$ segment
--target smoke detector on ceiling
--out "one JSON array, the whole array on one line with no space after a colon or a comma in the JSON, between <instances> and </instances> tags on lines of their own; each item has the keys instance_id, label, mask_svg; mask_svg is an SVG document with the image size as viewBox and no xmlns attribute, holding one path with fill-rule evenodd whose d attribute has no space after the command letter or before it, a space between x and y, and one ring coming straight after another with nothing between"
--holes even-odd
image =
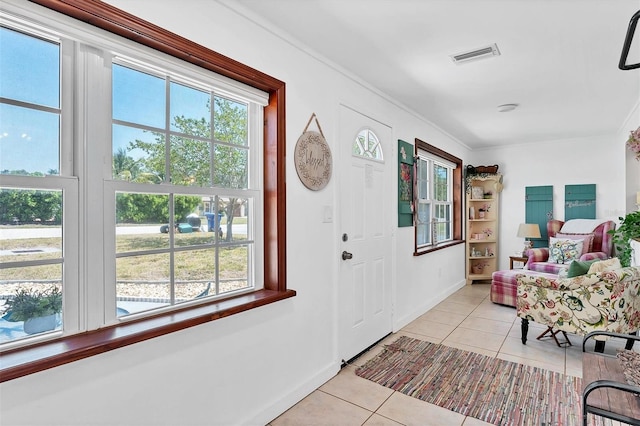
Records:
<instances>
[{"instance_id":1,"label":"smoke detector on ceiling","mask_svg":"<svg viewBox=\"0 0 640 426\"><path fill-rule=\"evenodd\" d=\"M454 55L450 55L454 63L459 64L481 59L488 58L501 55L497 45L497 44L493 43L494 44L469 51L459 53Z\"/></svg>"},{"instance_id":2,"label":"smoke detector on ceiling","mask_svg":"<svg viewBox=\"0 0 640 426\"><path fill-rule=\"evenodd\" d=\"M509 103L511 104L507 104L499 105L497 108L499 112L507 112L515 110L519 105L514 103Z\"/></svg>"}]
</instances>

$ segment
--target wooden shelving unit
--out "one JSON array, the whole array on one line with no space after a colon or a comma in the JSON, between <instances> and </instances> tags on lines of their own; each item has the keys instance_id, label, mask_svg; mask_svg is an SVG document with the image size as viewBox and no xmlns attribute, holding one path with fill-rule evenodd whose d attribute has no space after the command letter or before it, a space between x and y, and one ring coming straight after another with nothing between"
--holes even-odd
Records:
<instances>
[{"instance_id":1,"label":"wooden shelving unit","mask_svg":"<svg viewBox=\"0 0 640 426\"><path fill-rule=\"evenodd\" d=\"M498 268L499 199L502 186L502 177L499 173L490 175L481 175L468 177L469 182L466 197L467 216L466 225L466 275L467 285L479 280L490 280L493 272Z\"/></svg>"}]
</instances>

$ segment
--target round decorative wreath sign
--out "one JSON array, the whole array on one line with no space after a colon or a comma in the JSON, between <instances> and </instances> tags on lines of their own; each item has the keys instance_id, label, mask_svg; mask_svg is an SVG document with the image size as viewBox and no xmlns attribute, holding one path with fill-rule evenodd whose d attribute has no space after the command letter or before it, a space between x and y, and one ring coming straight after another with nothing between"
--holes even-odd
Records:
<instances>
[{"instance_id":1,"label":"round decorative wreath sign","mask_svg":"<svg viewBox=\"0 0 640 426\"><path fill-rule=\"evenodd\" d=\"M331 178L332 170L332 157L330 149L323 135L314 131L305 131L299 138L296 145L294 153L294 160L297 173L302 183L308 188L316 191L325 187Z\"/></svg>"}]
</instances>

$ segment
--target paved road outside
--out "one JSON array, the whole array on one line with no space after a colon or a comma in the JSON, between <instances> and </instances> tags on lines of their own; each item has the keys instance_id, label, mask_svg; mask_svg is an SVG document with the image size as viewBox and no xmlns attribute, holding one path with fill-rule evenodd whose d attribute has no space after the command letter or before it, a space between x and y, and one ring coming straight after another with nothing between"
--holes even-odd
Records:
<instances>
[{"instance_id":1,"label":"paved road outside","mask_svg":"<svg viewBox=\"0 0 640 426\"><path fill-rule=\"evenodd\" d=\"M46 238L57 238L61 237L61 227L43 227L36 228L14 227L0 228L0 240L19 239ZM148 226L122 226L116 228L116 235L148 234L159 233L159 226L154 225ZM234 234L242 234L246 235L247 229L247 224L241 224L237 225L232 225L232 230ZM226 232L226 224L221 228Z\"/></svg>"}]
</instances>

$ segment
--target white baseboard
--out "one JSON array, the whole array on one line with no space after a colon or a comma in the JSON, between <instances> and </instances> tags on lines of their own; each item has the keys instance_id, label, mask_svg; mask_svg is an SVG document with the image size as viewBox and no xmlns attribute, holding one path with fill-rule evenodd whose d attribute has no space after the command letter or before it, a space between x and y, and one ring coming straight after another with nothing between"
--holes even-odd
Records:
<instances>
[{"instance_id":1,"label":"white baseboard","mask_svg":"<svg viewBox=\"0 0 640 426\"><path fill-rule=\"evenodd\" d=\"M288 392L283 392L276 395L277 399L267 406L262 407L262 409L251 418L245 421L242 421L238 424L256 426L264 426L292 407L336 375L340 371L341 363L338 361L329 365L307 380Z\"/></svg>"},{"instance_id":2,"label":"white baseboard","mask_svg":"<svg viewBox=\"0 0 640 426\"><path fill-rule=\"evenodd\" d=\"M290 391L282 393L269 405L258 407L258 412L253 414L253 416L238 423L243 425L260 426L266 425L303 399L336 375L340 370L342 364L337 360L329 365ZM394 332L399 330L429 310L466 285L466 280L463 280L449 287L444 289L439 293L422 304L411 313L394 321Z\"/></svg>"},{"instance_id":3,"label":"white baseboard","mask_svg":"<svg viewBox=\"0 0 640 426\"><path fill-rule=\"evenodd\" d=\"M466 285L466 280L465 278L452 286L444 289L432 298L431 298L407 315L401 318L395 318L393 326L393 333L398 331L416 319L434 307L451 295Z\"/></svg>"}]
</instances>

